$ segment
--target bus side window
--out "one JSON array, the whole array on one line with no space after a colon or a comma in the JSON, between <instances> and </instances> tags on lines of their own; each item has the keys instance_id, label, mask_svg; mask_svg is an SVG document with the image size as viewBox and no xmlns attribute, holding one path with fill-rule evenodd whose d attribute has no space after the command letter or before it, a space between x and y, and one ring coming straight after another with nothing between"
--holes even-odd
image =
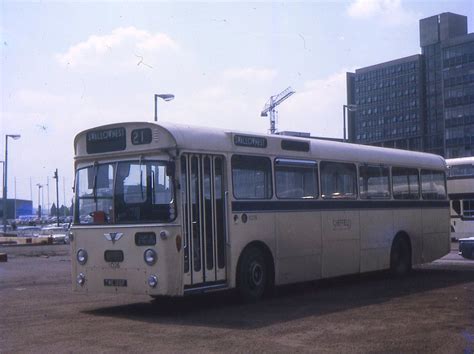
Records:
<instances>
[{"instance_id":1,"label":"bus side window","mask_svg":"<svg viewBox=\"0 0 474 354\"><path fill-rule=\"evenodd\" d=\"M360 176L359 179L359 183L360 199L382 199L390 197L389 178L389 171L388 167L376 166L366 166L360 166L359 171Z\"/></svg>"},{"instance_id":2,"label":"bus side window","mask_svg":"<svg viewBox=\"0 0 474 354\"><path fill-rule=\"evenodd\" d=\"M454 165L449 167L449 176L452 177L474 176L474 165L470 164L463 164L459 165Z\"/></svg>"},{"instance_id":3,"label":"bus side window","mask_svg":"<svg viewBox=\"0 0 474 354\"><path fill-rule=\"evenodd\" d=\"M355 199L357 196L357 180L356 165L348 163L325 162L321 162L320 166L321 176L321 196L325 199Z\"/></svg>"},{"instance_id":4,"label":"bus side window","mask_svg":"<svg viewBox=\"0 0 474 354\"><path fill-rule=\"evenodd\" d=\"M409 199L407 200L419 199L419 180L418 169L408 168L393 167L392 170L393 196L394 199Z\"/></svg>"},{"instance_id":5,"label":"bus side window","mask_svg":"<svg viewBox=\"0 0 474 354\"><path fill-rule=\"evenodd\" d=\"M275 176L276 194L279 199L313 199L318 197L317 165L316 162L308 161L287 160L283 159L275 159Z\"/></svg>"},{"instance_id":6,"label":"bus side window","mask_svg":"<svg viewBox=\"0 0 474 354\"><path fill-rule=\"evenodd\" d=\"M231 160L233 189L234 195L236 199L272 199L272 173L270 158L253 156L233 155Z\"/></svg>"},{"instance_id":7,"label":"bus side window","mask_svg":"<svg viewBox=\"0 0 474 354\"><path fill-rule=\"evenodd\" d=\"M464 200L463 203L463 216L466 217L474 217L474 200Z\"/></svg>"},{"instance_id":8,"label":"bus side window","mask_svg":"<svg viewBox=\"0 0 474 354\"><path fill-rule=\"evenodd\" d=\"M445 200L447 196L445 185L445 173L441 171L421 170L421 177L422 195L423 199Z\"/></svg>"}]
</instances>

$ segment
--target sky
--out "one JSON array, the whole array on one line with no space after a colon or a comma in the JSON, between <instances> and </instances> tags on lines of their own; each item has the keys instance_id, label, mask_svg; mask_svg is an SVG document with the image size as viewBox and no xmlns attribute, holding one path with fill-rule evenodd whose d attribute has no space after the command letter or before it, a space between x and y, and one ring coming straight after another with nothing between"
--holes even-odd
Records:
<instances>
[{"instance_id":1,"label":"sky","mask_svg":"<svg viewBox=\"0 0 474 354\"><path fill-rule=\"evenodd\" d=\"M22 134L19 140L8 139L8 198L32 199L35 207L38 203L38 184L42 185L42 207L55 201L55 182L52 178L55 168L59 171L59 204L71 205L73 178L74 136L82 130L110 123L133 121L154 121L154 94L171 93L176 97L171 102L158 101L158 120L268 134L270 120L259 115L270 97L291 86L297 92L278 107L277 129L310 132L313 136L342 137L342 107L346 102L346 72L359 68L419 53L419 19L445 12L452 12L468 16L468 31L473 33L474 11L471 0L430 1L374 0L276 2L267 1L253 2L184 2L46 1L33 2L0 0L0 161L5 157L5 134Z\"/></svg>"}]
</instances>

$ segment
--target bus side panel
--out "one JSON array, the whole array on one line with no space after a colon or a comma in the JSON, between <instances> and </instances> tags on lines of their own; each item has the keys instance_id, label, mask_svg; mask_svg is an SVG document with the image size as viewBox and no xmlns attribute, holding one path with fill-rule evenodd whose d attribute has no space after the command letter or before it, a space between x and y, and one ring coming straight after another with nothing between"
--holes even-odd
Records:
<instances>
[{"instance_id":1,"label":"bus side panel","mask_svg":"<svg viewBox=\"0 0 474 354\"><path fill-rule=\"evenodd\" d=\"M358 273L360 269L360 242L359 211L340 210L340 211L321 211L322 227L322 277L331 277L348 274Z\"/></svg>"},{"instance_id":2,"label":"bus side panel","mask_svg":"<svg viewBox=\"0 0 474 354\"><path fill-rule=\"evenodd\" d=\"M457 238L457 239L470 237L474 236L474 219L463 218L460 217L452 220L453 227L455 228L455 232L450 234L452 235L450 236Z\"/></svg>"},{"instance_id":3,"label":"bus side panel","mask_svg":"<svg viewBox=\"0 0 474 354\"><path fill-rule=\"evenodd\" d=\"M451 194L457 194L472 193L474 190L474 178L468 178L464 179L448 179L447 181L447 185L448 193Z\"/></svg>"},{"instance_id":4,"label":"bus side panel","mask_svg":"<svg viewBox=\"0 0 474 354\"><path fill-rule=\"evenodd\" d=\"M247 216L247 222L242 222L242 213L233 213L229 222L229 241L230 247L227 247L228 255L228 283L230 287L236 287L236 275L238 271L237 267L239 258L244 248L252 241L260 241L267 245L271 252L275 261L275 268L278 267L275 257L275 214L272 212L264 212L260 213L245 213ZM275 269L275 274L277 274L277 269Z\"/></svg>"},{"instance_id":5,"label":"bus side panel","mask_svg":"<svg viewBox=\"0 0 474 354\"><path fill-rule=\"evenodd\" d=\"M474 219L467 217L464 213L464 199L472 200L472 194L474 191L474 177L470 178L455 178L447 180L447 187L449 196L451 200L451 204L456 201L459 206L460 215L453 209L451 209L451 223L454 230L451 234L451 237L457 239L474 236Z\"/></svg>"},{"instance_id":6,"label":"bus side panel","mask_svg":"<svg viewBox=\"0 0 474 354\"><path fill-rule=\"evenodd\" d=\"M423 262L429 262L438 259L449 253L450 249L449 210L448 208L436 209L430 208L422 209L423 240Z\"/></svg>"},{"instance_id":7,"label":"bus side panel","mask_svg":"<svg viewBox=\"0 0 474 354\"><path fill-rule=\"evenodd\" d=\"M390 249L394 233L393 224L393 210L388 209L384 210L360 210L361 240L361 257L360 272L366 272L375 271L389 268L390 262Z\"/></svg>"},{"instance_id":8,"label":"bus side panel","mask_svg":"<svg viewBox=\"0 0 474 354\"><path fill-rule=\"evenodd\" d=\"M317 279L321 277L321 212L290 212L288 213L279 213L275 215L276 221L277 249L276 257L279 265L279 271L276 275L276 284L283 284Z\"/></svg>"},{"instance_id":9,"label":"bus side panel","mask_svg":"<svg viewBox=\"0 0 474 354\"><path fill-rule=\"evenodd\" d=\"M393 211L393 225L394 231L392 237L392 241L398 232L403 231L409 236L412 249L412 264L418 264L423 263L422 256L423 250L422 217L422 213L420 208L406 209L400 209L398 208ZM390 257L392 242L391 242L388 250L388 257Z\"/></svg>"}]
</instances>

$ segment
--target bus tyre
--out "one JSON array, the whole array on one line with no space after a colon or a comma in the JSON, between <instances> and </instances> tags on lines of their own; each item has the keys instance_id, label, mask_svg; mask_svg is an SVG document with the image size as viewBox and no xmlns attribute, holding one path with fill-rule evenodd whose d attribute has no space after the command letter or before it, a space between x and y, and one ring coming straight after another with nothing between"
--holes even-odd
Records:
<instances>
[{"instance_id":1,"label":"bus tyre","mask_svg":"<svg viewBox=\"0 0 474 354\"><path fill-rule=\"evenodd\" d=\"M397 276L401 276L406 274L410 271L412 267L411 256L411 251L410 246L407 240L403 237L396 237L392 245L390 257L390 268L392 275Z\"/></svg>"},{"instance_id":2,"label":"bus tyre","mask_svg":"<svg viewBox=\"0 0 474 354\"><path fill-rule=\"evenodd\" d=\"M238 271L238 290L242 300L247 303L251 302L255 302L262 298L265 291L268 274L268 270L263 253L257 247L250 247L244 251L241 257L240 264Z\"/></svg>"}]
</instances>

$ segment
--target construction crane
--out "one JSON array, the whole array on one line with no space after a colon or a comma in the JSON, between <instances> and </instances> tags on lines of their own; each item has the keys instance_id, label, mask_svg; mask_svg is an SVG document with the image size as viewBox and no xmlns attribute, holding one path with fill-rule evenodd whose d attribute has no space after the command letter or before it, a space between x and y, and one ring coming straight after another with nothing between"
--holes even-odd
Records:
<instances>
[{"instance_id":1,"label":"construction crane","mask_svg":"<svg viewBox=\"0 0 474 354\"><path fill-rule=\"evenodd\" d=\"M277 114L276 107L285 100L295 93L295 92L290 86L277 95L271 96L269 100L265 105L261 113L261 117L267 117L270 112L270 133L275 135L276 131L276 116Z\"/></svg>"}]
</instances>

